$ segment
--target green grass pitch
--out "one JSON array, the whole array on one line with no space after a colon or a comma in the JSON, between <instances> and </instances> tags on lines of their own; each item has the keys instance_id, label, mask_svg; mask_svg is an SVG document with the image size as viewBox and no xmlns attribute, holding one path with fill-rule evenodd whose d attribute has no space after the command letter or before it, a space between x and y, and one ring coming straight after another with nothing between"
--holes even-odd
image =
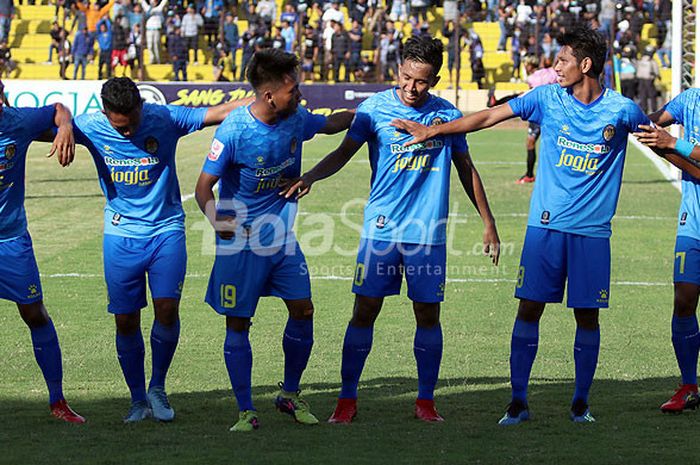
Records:
<instances>
[{"instance_id":1,"label":"green grass pitch","mask_svg":"<svg viewBox=\"0 0 700 465\"><path fill-rule=\"evenodd\" d=\"M580 426L567 420L573 385L573 315L561 305L549 305L542 322L539 354L533 369L530 402L534 421L506 430L496 424L509 400L508 365L510 335L516 308L513 290L531 188L513 183L524 171L524 129L497 129L470 136L470 149L486 185L505 251L498 269L479 253L482 226L453 172L450 233L455 252L448 256L450 271L442 317L446 345L435 402L447 422L430 426L412 418L416 381L412 344L415 324L406 294L387 299L376 326L374 347L361 380L358 419L350 426L303 427L275 411L272 403L283 368L281 337L287 314L279 299L262 299L251 332L254 357L253 392L262 427L252 435L236 435L228 431L237 413L223 361L224 321L202 302L211 265L211 231L192 198L186 201L189 265L181 308L182 338L166 385L178 418L171 424L145 423L126 426L120 422L130 403L115 353L113 318L106 313L106 293L102 273L102 198L92 161L82 148L73 166L62 170L53 159L44 159L49 146L35 143L30 150L27 173L26 203L47 305L55 323L63 349L65 393L72 406L89 420L80 428L54 421L48 414L45 386L34 360L29 335L12 303L0 302L0 391L0 464L58 463L115 464L134 463L201 464L276 463L332 464L349 463L668 463L672 461L695 463L697 449L682 431L693 433L697 415L663 416L657 408L671 394L679 379L670 341L673 249L679 194L638 151L630 149L612 242L613 266L610 309L602 312L602 351L590 402L597 424ZM324 421L332 411L339 387L341 346L353 299L350 289L362 207L369 185L369 168L365 148L338 175L315 185L311 195L301 202L297 233L308 256L316 311L314 350L301 387L314 412ZM182 139L177 154L182 194L191 194L214 130L208 130ZM306 170L340 142L338 137L321 137L304 146L304 166ZM148 339L153 309L143 310L144 336Z\"/></svg>"}]
</instances>

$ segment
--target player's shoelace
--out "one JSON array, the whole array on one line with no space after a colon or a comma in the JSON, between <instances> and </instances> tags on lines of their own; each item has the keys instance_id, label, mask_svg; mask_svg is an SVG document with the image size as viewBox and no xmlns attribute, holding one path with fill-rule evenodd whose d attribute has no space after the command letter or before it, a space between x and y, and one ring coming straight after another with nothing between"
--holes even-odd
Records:
<instances>
[{"instance_id":1,"label":"player's shoelace","mask_svg":"<svg viewBox=\"0 0 700 465\"><path fill-rule=\"evenodd\" d=\"M160 406L166 409L170 409L171 408L166 394L164 390L159 389L155 389L151 391L151 395L155 398L156 402L160 404Z\"/></svg>"}]
</instances>

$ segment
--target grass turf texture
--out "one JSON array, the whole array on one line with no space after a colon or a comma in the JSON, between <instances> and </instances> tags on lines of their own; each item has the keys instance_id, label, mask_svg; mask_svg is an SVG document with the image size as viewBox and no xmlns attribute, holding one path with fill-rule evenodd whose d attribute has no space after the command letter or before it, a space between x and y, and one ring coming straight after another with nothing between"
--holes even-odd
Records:
<instances>
[{"instance_id":1,"label":"grass turf texture","mask_svg":"<svg viewBox=\"0 0 700 465\"><path fill-rule=\"evenodd\" d=\"M442 311L445 349L435 402L446 423L427 425L412 418L417 386L412 344L415 325L409 300L404 295L387 299L376 326L374 344L360 383L359 414L354 425L303 427L275 411L272 402L283 372L281 336L287 316L280 299L262 298L251 332L254 357L253 392L262 427L250 435L228 433L238 416L222 358L224 320L202 302L213 257L203 245L213 237L193 199L186 201L189 265L181 306L182 336L166 385L178 417L168 425L148 421L128 427L120 422L130 403L115 353L113 318L107 314L101 255L103 200L90 157L82 147L73 166L66 170L44 157L49 145L34 143L29 154L26 203L47 305L55 323L63 349L65 393L72 406L89 420L83 427L62 424L48 416L45 385L33 357L29 335L12 302L0 301L0 323L4 329L0 347L1 463L458 463L566 463L693 462L697 455L693 447L672 447L681 432L698 423L694 413L663 417L657 407L669 397L679 379L670 341L673 247L679 195L636 150L630 149L612 242L613 268L610 309L601 313L602 349L590 405L598 423L585 426L572 424L567 417L573 386L573 315L560 305L549 305L542 322L539 353L533 369L529 400L534 420L519 427L503 429L496 424L510 398L508 362L510 335L517 304L512 295L532 187L513 183L524 172L524 130L497 129L470 136L471 151L485 183L505 250L497 270L478 252L483 228L452 170L451 227L457 254L449 256L450 275ZM303 393L322 422L332 412L340 381L341 346L353 299L350 289L358 232L340 221L339 212L348 200L366 198L370 178L365 148L338 175L315 186L310 196L302 201L297 227L311 269L315 307L315 346L302 382ZM182 139L178 151L178 169L183 196L191 193L213 133L210 129ZM304 146L304 165L307 169L335 146L340 138L322 136ZM333 225L333 244L351 253L312 253L331 233L312 234ZM152 319L151 307L141 313L149 367L148 336ZM348 220L360 225L362 209L359 201L348 207Z\"/></svg>"}]
</instances>

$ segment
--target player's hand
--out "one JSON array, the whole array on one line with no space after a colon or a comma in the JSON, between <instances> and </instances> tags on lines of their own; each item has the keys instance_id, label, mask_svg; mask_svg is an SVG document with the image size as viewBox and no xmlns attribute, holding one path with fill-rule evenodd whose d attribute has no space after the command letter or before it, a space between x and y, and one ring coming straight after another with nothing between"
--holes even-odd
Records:
<instances>
[{"instance_id":1,"label":"player's hand","mask_svg":"<svg viewBox=\"0 0 700 465\"><path fill-rule=\"evenodd\" d=\"M498 265L500 254L500 247L501 245L499 236L496 227L494 223L493 223L486 226L484 230L483 239L483 250L485 255L489 255L494 265Z\"/></svg>"},{"instance_id":2,"label":"player's hand","mask_svg":"<svg viewBox=\"0 0 700 465\"><path fill-rule=\"evenodd\" d=\"M390 124L390 125L410 134L415 137L402 145L408 146L425 141L431 137L430 128L417 122L404 119L395 119Z\"/></svg>"},{"instance_id":3,"label":"player's hand","mask_svg":"<svg viewBox=\"0 0 700 465\"><path fill-rule=\"evenodd\" d=\"M676 139L669 132L662 128L646 125L639 125L639 129L643 132L637 132L633 134L640 142L648 146L663 149L672 149L675 147Z\"/></svg>"},{"instance_id":4,"label":"player's hand","mask_svg":"<svg viewBox=\"0 0 700 465\"><path fill-rule=\"evenodd\" d=\"M217 215L213 226L217 234L221 239L226 240L233 239L236 227L236 222L234 217L226 215Z\"/></svg>"},{"instance_id":5,"label":"player's hand","mask_svg":"<svg viewBox=\"0 0 700 465\"><path fill-rule=\"evenodd\" d=\"M291 198L294 194L297 200L303 197L309 193L311 189L312 183L303 176L295 179L282 179L280 182L281 191L279 192L279 196L283 196L287 199Z\"/></svg>"},{"instance_id":6,"label":"player's hand","mask_svg":"<svg viewBox=\"0 0 700 465\"><path fill-rule=\"evenodd\" d=\"M66 167L73 162L75 153L75 142L72 128L59 127L59 128L54 138L52 146L47 156L50 157L57 153L58 155L58 161L61 166Z\"/></svg>"}]
</instances>

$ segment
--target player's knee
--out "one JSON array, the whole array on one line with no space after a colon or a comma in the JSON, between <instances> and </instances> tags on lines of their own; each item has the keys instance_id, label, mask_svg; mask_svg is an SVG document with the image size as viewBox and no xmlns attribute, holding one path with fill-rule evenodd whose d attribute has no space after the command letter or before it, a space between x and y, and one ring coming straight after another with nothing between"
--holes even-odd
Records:
<instances>
[{"instance_id":1,"label":"player's knee","mask_svg":"<svg viewBox=\"0 0 700 465\"><path fill-rule=\"evenodd\" d=\"M176 323L179 317L179 300L175 299L154 299L155 318L164 326L171 326Z\"/></svg>"},{"instance_id":2,"label":"player's knee","mask_svg":"<svg viewBox=\"0 0 700 465\"><path fill-rule=\"evenodd\" d=\"M439 303L424 303L414 302L413 304L416 321L418 327L427 328L431 328L439 324L440 308Z\"/></svg>"},{"instance_id":3,"label":"player's knee","mask_svg":"<svg viewBox=\"0 0 700 465\"><path fill-rule=\"evenodd\" d=\"M22 319L29 328L36 328L46 325L49 321L49 316L43 304L42 300L29 304L18 304L18 308Z\"/></svg>"},{"instance_id":4,"label":"player's knee","mask_svg":"<svg viewBox=\"0 0 700 465\"><path fill-rule=\"evenodd\" d=\"M289 313L289 316L293 319L299 320L312 319L314 314L314 308L313 303L309 300L303 300L301 301L286 302Z\"/></svg>"},{"instance_id":5,"label":"player's knee","mask_svg":"<svg viewBox=\"0 0 700 465\"><path fill-rule=\"evenodd\" d=\"M369 327L373 326L381 309L381 299L368 298L360 296L356 298L351 325L358 327Z\"/></svg>"},{"instance_id":6,"label":"player's knee","mask_svg":"<svg viewBox=\"0 0 700 465\"><path fill-rule=\"evenodd\" d=\"M226 329L237 332L244 332L249 330L252 324L250 318L236 317L226 317Z\"/></svg>"},{"instance_id":7,"label":"player's knee","mask_svg":"<svg viewBox=\"0 0 700 465\"><path fill-rule=\"evenodd\" d=\"M545 305L544 303L521 299L519 305L518 309L517 318L522 321L529 322L538 322L540 319L543 313Z\"/></svg>"},{"instance_id":8,"label":"player's knee","mask_svg":"<svg viewBox=\"0 0 700 465\"><path fill-rule=\"evenodd\" d=\"M128 314L121 314L115 315L115 320L117 332L122 335L130 335L136 333L140 328L140 312L136 312Z\"/></svg>"},{"instance_id":9,"label":"player's knee","mask_svg":"<svg viewBox=\"0 0 700 465\"><path fill-rule=\"evenodd\" d=\"M680 317L688 317L695 314L698 301L698 291L696 286L682 286L676 285L674 296L674 315Z\"/></svg>"},{"instance_id":10,"label":"player's knee","mask_svg":"<svg viewBox=\"0 0 700 465\"><path fill-rule=\"evenodd\" d=\"M599 309L575 309L574 314L576 321L577 327L582 329L589 330L597 330L599 327Z\"/></svg>"}]
</instances>

